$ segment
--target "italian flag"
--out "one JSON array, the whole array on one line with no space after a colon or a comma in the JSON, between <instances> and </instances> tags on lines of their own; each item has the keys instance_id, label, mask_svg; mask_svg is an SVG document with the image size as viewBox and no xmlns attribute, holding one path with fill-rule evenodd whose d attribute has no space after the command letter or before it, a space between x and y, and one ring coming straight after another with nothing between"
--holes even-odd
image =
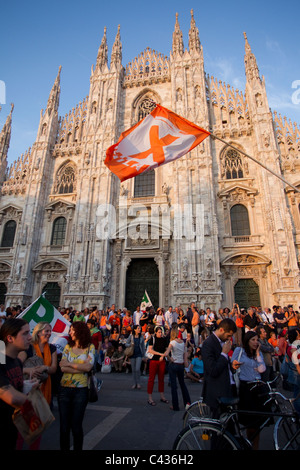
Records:
<instances>
[{"instance_id":1,"label":"italian flag","mask_svg":"<svg viewBox=\"0 0 300 470\"><path fill-rule=\"evenodd\" d=\"M148 294L146 290L145 289L144 297L143 295L142 301L140 307L141 310L145 310L146 308L147 307L151 307L152 305L152 303Z\"/></svg>"},{"instance_id":2,"label":"italian flag","mask_svg":"<svg viewBox=\"0 0 300 470\"><path fill-rule=\"evenodd\" d=\"M52 304L42 295L41 295L18 316L18 318L22 318L28 322L30 327L30 331L32 332L37 323L42 322L46 322L50 324L52 328L52 334L50 339L50 343L56 345L58 353L62 353L63 349L67 342L70 324Z\"/></svg>"}]
</instances>

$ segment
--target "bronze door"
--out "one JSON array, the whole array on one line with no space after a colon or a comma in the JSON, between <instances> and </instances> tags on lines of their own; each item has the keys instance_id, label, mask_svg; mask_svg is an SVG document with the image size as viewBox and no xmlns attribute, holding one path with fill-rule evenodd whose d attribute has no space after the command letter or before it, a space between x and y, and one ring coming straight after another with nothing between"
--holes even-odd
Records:
<instances>
[{"instance_id":1,"label":"bronze door","mask_svg":"<svg viewBox=\"0 0 300 470\"><path fill-rule=\"evenodd\" d=\"M239 306L241 308L247 308L251 306L260 306L260 302L259 287L253 279L239 279L237 283L235 284L234 289L234 293L235 301Z\"/></svg>"},{"instance_id":2,"label":"bronze door","mask_svg":"<svg viewBox=\"0 0 300 470\"><path fill-rule=\"evenodd\" d=\"M5 297L7 292L7 288L5 284L6 283L0 283L0 304L5 304Z\"/></svg>"},{"instance_id":3,"label":"bronze door","mask_svg":"<svg viewBox=\"0 0 300 470\"><path fill-rule=\"evenodd\" d=\"M126 296L125 307L133 313L136 309L137 306L140 306L142 299L146 290L155 309L159 306L159 275L158 268L153 258L148 258L142 259L138 258L132 260L128 268L126 278Z\"/></svg>"},{"instance_id":4,"label":"bronze door","mask_svg":"<svg viewBox=\"0 0 300 470\"><path fill-rule=\"evenodd\" d=\"M45 293L45 298L56 308L60 306L60 301L61 289L58 283L56 282L48 282L44 287L41 293Z\"/></svg>"}]
</instances>

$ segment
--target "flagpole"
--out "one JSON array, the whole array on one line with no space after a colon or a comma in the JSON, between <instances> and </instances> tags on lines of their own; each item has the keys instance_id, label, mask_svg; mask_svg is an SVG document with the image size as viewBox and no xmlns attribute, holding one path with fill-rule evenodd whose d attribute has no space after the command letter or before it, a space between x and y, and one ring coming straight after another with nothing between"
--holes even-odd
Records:
<instances>
[{"instance_id":1,"label":"flagpole","mask_svg":"<svg viewBox=\"0 0 300 470\"><path fill-rule=\"evenodd\" d=\"M300 192L300 190L296 187L283 178L282 176L276 173L265 165L243 151L233 146L233 145L218 137L214 134L210 132L210 136L214 139L218 139L219 140L228 146L229 146L238 152L241 153L255 162L271 173L276 177L278 178L286 184L293 188L296 192Z\"/></svg>"}]
</instances>

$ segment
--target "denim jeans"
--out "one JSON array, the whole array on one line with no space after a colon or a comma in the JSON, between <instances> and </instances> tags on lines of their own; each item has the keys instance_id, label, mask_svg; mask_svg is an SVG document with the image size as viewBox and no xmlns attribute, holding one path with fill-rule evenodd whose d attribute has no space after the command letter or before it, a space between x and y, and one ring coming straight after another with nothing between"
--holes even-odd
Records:
<instances>
[{"instance_id":1,"label":"denim jeans","mask_svg":"<svg viewBox=\"0 0 300 470\"><path fill-rule=\"evenodd\" d=\"M133 381L134 385L140 385L141 369L141 367L142 357L138 356L139 357L131 357L130 359L132 371Z\"/></svg>"},{"instance_id":2,"label":"denim jeans","mask_svg":"<svg viewBox=\"0 0 300 470\"><path fill-rule=\"evenodd\" d=\"M170 361L169 366L169 374L171 389L172 401L172 405L174 410L179 410L179 406L177 388L177 377L181 389L184 406L188 403L192 403L191 402L190 396L184 380L184 365L175 363Z\"/></svg>"},{"instance_id":3,"label":"denim jeans","mask_svg":"<svg viewBox=\"0 0 300 470\"><path fill-rule=\"evenodd\" d=\"M294 387L293 392L293 398L296 400L293 402L294 406L294 407L297 413L300 415L300 399L299 395L300 391L300 385L298 384L297 384L292 387Z\"/></svg>"},{"instance_id":4,"label":"denim jeans","mask_svg":"<svg viewBox=\"0 0 300 470\"><path fill-rule=\"evenodd\" d=\"M83 444L83 427L82 425L85 411L88 401L88 387L79 388L81 387L60 387L58 396L58 400L60 419L60 446L61 450L70 450L70 434L72 431L73 439L73 446L74 450L82 450Z\"/></svg>"}]
</instances>

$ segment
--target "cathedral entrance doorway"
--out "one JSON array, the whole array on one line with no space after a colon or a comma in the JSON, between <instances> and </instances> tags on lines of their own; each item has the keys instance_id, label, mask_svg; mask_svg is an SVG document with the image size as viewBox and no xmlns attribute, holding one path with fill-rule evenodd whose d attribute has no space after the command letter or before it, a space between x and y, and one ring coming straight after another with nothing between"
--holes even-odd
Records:
<instances>
[{"instance_id":1,"label":"cathedral entrance doorway","mask_svg":"<svg viewBox=\"0 0 300 470\"><path fill-rule=\"evenodd\" d=\"M253 279L239 279L234 287L234 301L238 304L240 308L247 308L251 306L257 306L261 305L260 302L259 286L257 284Z\"/></svg>"},{"instance_id":2,"label":"cathedral entrance doorway","mask_svg":"<svg viewBox=\"0 0 300 470\"><path fill-rule=\"evenodd\" d=\"M57 308L60 306L60 302L61 288L57 282L48 282L43 288L42 293L45 293L45 297L53 306Z\"/></svg>"},{"instance_id":3,"label":"cathedral entrance doorway","mask_svg":"<svg viewBox=\"0 0 300 470\"><path fill-rule=\"evenodd\" d=\"M5 304L5 296L7 291L7 287L6 287L5 283L0 283L0 304Z\"/></svg>"},{"instance_id":4,"label":"cathedral entrance doorway","mask_svg":"<svg viewBox=\"0 0 300 470\"><path fill-rule=\"evenodd\" d=\"M136 309L136 307L140 305L146 289L155 309L159 306L159 273L157 265L153 258L135 258L137 259L132 259L128 267L126 275L126 285L125 306L133 313Z\"/></svg>"}]
</instances>

